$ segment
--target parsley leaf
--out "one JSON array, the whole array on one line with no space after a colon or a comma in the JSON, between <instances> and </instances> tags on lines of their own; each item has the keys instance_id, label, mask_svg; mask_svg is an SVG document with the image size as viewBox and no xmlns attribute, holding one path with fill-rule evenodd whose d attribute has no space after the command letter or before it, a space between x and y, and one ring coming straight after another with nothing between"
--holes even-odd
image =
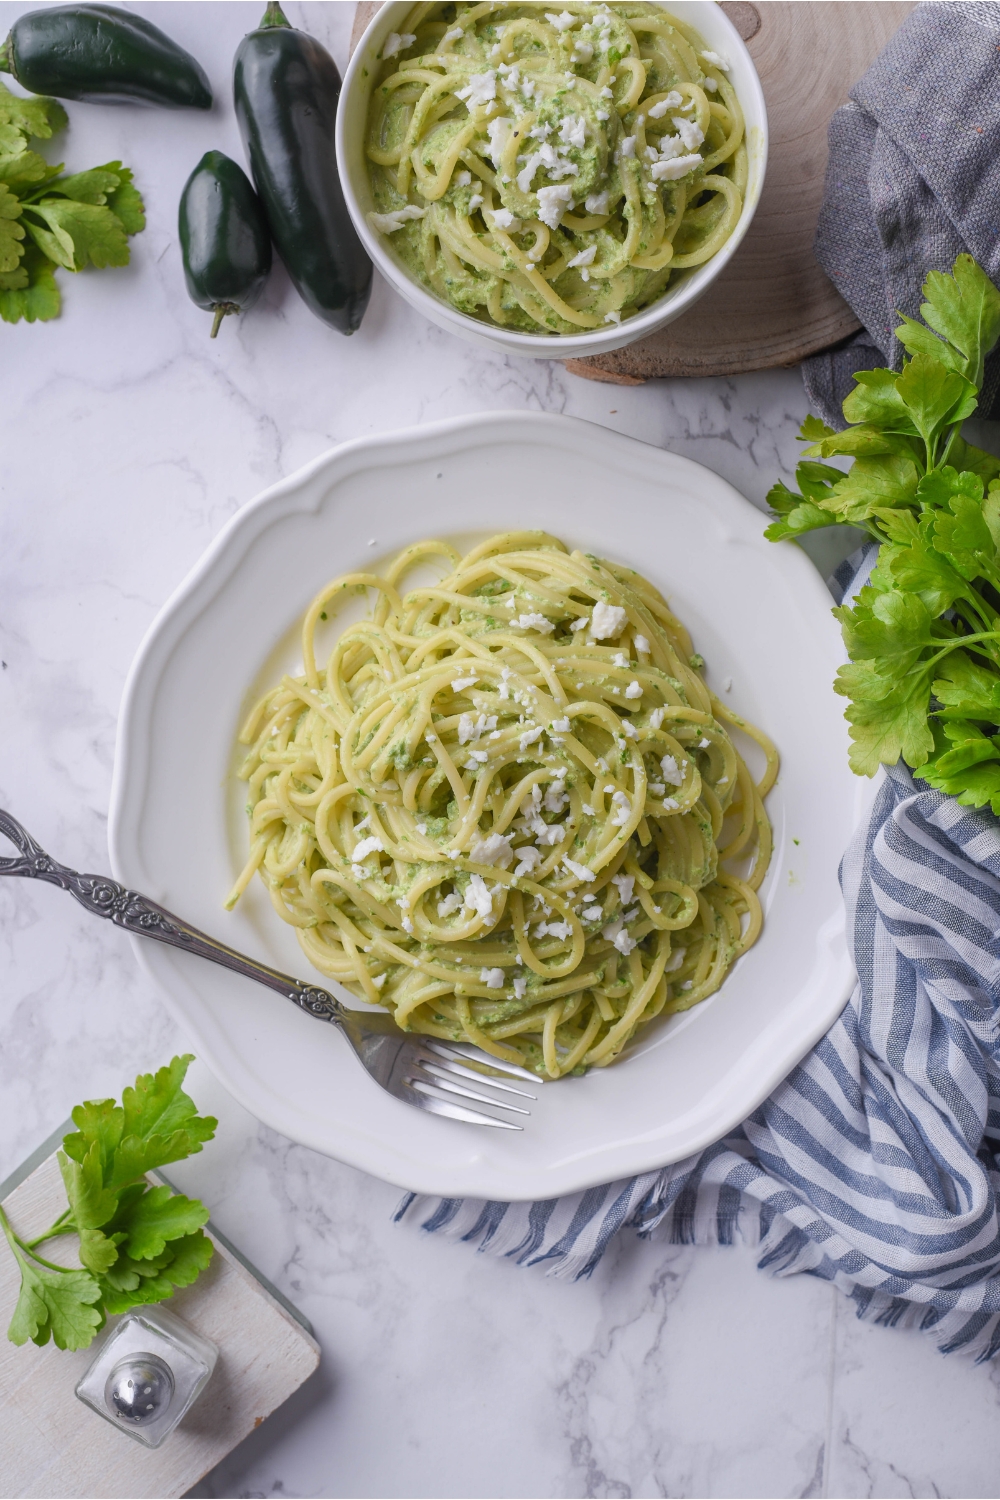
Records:
<instances>
[{"instance_id":1,"label":"parsley leaf","mask_svg":"<svg viewBox=\"0 0 1000 1500\"><path fill-rule=\"evenodd\" d=\"M827 523L861 526L880 544L879 562L852 605L835 610L851 660L839 671L834 689L850 700L845 713L851 728L850 764L866 776L903 758L919 777L971 806L989 805L1000 816L1000 509L1000 462L963 440L960 425L975 411L985 358L1000 336L1000 292L968 255L959 256L951 274L931 273L924 284L923 323L904 317L896 334L907 355L899 372L886 369L859 372L843 408L850 427L838 434L810 416L800 432L809 446L797 468L798 492L780 483L767 496L775 518L765 535L780 541ZM855 459L847 474L815 461L835 455Z\"/></svg>"},{"instance_id":2,"label":"parsley leaf","mask_svg":"<svg viewBox=\"0 0 1000 1500\"><path fill-rule=\"evenodd\" d=\"M58 315L61 299L54 275L54 267L34 245L29 243L18 269L6 276L0 272L0 319L13 324L23 318L27 322L46 321Z\"/></svg>"},{"instance_id":3,"label":"parsley leaf","mask_svg":"<svg viewBox=\"0 0 1000 1500\"><path fill-rule=\"evenodd\" d=\"M25 136L47 139L67 126L68 118L62 105L55 99L39 96L25 98L13 95L4 85L0 84L0 125L11 126Z\"/></svg>"},{"instance_id":4,"label":"parsley leaf","mask_svg":"<svg viewBox=\"0 0 1000 1500\"><path fill-rule=\"evenodd\" d=\"M22 210L20 202L5 184L0 183L0 273L8 273L16 270L23 253L21 242L25 236L25 229L18 221Z\"/></svg>"},{"instance_id":5,"label":"parsley leaf","mask_svg":"<svg viewBox=\"0 0 1000 1500\"><path fill-rule=\"evenodd\" d=\"M128 238L145 228L144 207L129 170L116 161L82 172L62 176L62 166L51 166L27 144L32 137L47 138L67 124L65 112L55 100L42 98L18 99L0 82L0 318L8 322L46 320L59 315L60 299L52 269L57 266L76 272L91 264L97 268L127 265L129 258Z\"/></svg>"},{"instance_id":6,"label":"parsley leaf","mask_svg":"<svg viewBox=\"0 0 1000 1500\"><path fill-rule=\"evenodd\" d=\"M182 1087L191 1056L177 1057L155 1074L140 1075L118 1105L114 1100L91 1101L75 1107L71 1116L77 1129L65 1136L58 1160L67 1194L68 1209L46 1233L27 1243L13 1231L0 1205L0 1224L21 1269L21 1293L8 1336L15 1342L45 1343L51 1335L60 1348L85 1348L108 1316L126 1311L131 1306L162 1301L176 1289L191 1284L210 1261L214 1247L202 1228L209 1217L204 1205L163 1185L149 1186L145 1174L153 1168L198 1152L213 1135L217 1121L201 1115ZM43 1259L37 1248L43 1241L69 1233L78 1235L81 1269L66 1269Z\"/></svg>"}]
</instances>

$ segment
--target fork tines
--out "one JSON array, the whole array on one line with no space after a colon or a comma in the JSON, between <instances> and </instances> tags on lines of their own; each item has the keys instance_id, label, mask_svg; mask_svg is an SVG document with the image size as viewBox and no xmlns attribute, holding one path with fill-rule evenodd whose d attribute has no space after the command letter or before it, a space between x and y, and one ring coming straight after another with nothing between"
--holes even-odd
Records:
<instances>
[{"instance_id":1,"label":"fork tines","mask_svg":"<svg viewBox=\"0 0 1000 1500\"><path fill-rule=\"evenodd\" d=\"M537 1081L525 1070L490 1056L473 1047L428 1041L410 1058L404 1083L420 1096L421 1107L435 1113L473 1123L520 1131L523 1127L515 1122L482 1113L458 1102L462 1099L527 1117L531 1112L503 1095L533 1100L536 1096L499 1078L469 1067L460 1058L467 1059L506 1075ZM469 1082L476 1084L476 1089L468 1087Z\"/></svg>"}]
</instances>

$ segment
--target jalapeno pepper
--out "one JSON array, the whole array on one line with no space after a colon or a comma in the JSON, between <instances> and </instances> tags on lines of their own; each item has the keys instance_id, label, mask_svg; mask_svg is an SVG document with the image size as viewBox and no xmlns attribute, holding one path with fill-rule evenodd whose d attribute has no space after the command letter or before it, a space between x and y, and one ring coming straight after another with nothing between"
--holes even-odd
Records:
<instances>
[{"instance_id":1,"label":"jalapeno pepper","mask_svg":"<svg viewBox=\"0 0 1000 1500\"><path fill-rule=\"evenodd\" d=\"M197 61L150 22L131 12L99 3L49 7L21 15L14 23L4 45L0 46L0 71L9 72L27 91L67 99L101 103L138 102L173 108L211 108L212 96L207 76Z\"/></svg>"},{"instance_id":2,"label":"jalapeno pepper","mask_svg":"<svg viewBox=\"0 0 1000 1500\"><path fill-rule=\"evenodd\" d=\"M372 265L353 227L343 196L336 162L334 130L341 80L332 56L310 35L290 27L278 4L271 0L260 27L246 36L236 55L234 77L235 107L254 181L264 207L272 237L299 294L316 315L344 334L353 333L360 324L370 296Z\"/></svg>"},{"instance_id":3,"label":"jalapeno pepper","mask_svg":"<svg viewBox=\"0 0 1000 1500\"><path fill-rule=\"evenodd\" d=\"M211 335L214 339L224 316L244 312L256 302L266 281L272 262L271 240L263 209L250 181L238 164L219 151L208 151L193 171L184 188L179 209L179 234L188 293L197 305L215 314Z\"/></svg>"}]
</instances>

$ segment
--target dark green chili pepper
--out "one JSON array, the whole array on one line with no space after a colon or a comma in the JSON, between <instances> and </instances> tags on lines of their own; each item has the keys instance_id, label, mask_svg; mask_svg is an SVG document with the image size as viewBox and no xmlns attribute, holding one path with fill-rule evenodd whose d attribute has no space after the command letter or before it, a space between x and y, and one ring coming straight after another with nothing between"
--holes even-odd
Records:
<instances>
[{"instance_id":1,"label":"dark green chili pepper","mask_svg":"<svg viewBox=\"0 0 1000 1500\"><path fill-rule=\"evenodd\" d=\"M211 108L212 96L208 78L198 62L150 22L133 13L100 3L48 7L24 14L15 21L5 43L0 48L0 71L7 71L28 91L60 98L101 103L139 102L171 108Z\"/></svg>"},{"instance_id":2,"label":"dark green chili pepper","mask_svg":"<svg viewBox=\"0 0 1000 1500\"><path fill-rule=\"evenodd\" d=\"M208 151L193 171L183 190L179 208L179 234L188 293L197 306L215 313L211 334L214 339L224 316L245 311L258 300L272 265L271 237L260 201L242 168L220 151Z\"/></svg>"},{"instance_id":3,"label":"dark green chili pepper","mask_svg":"<svg viewBox=\"0 0 1000 1500\"><path fill-rule=\"evenodd\" d=\"M335 155L335 120L341 80L332 56L308 34L290 27L276 0L271 0L260 27L246 36L235 57L234 94L237 116L254 181L261 198L275 244L301 297L316 315L344 334L353 333L361 323L370 295L372 266L352 224L342 193Z\"/></svg>"}]
</instances>

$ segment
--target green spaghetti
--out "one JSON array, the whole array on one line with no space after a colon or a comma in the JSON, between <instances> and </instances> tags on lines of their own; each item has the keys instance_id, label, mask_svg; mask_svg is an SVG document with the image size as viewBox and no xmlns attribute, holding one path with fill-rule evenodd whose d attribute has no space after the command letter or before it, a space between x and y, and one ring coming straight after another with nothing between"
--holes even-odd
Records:
<instances>
[{"instance_id":1,"label":"green spaghetti","mask_svg":"<svg viewBox=\"0 0 1000 1500\"><path fill-rule=\"evenodd\" d=\"M763 920L756 892L769 864L772 834L762 800L777 774L777 754L767 737L724 707L705 687L686 631L653 586L633 571L572 551L544 532L514 532L495 537L462 557L445 542L429 541L406 549L383 576L360 571L336 579L319 593L306 613L302 636L304 675L285 678L254 707L240 738L251 747L241 773L249 783L251 854L227 902L232 907L257 871L315 967L363 999L387 1006L402 1029L470 1043L550 1077L614 1062L635 1032L657 1015L686 1010L717 990L734 960L756 940ZM318 663L315 640L336 605L358 589L376 591L373 616L345 628ZM429 559L443 559L448 572L438 585L398 592L404 574ZM763 749L767 767L758 785L729 735L736 726Z\"/></svg>"},{"instance_id":2,"label":"green spaghetti","mask_svg":"<svg viewBox=\"0 0 1000 1500\"><path fill-rule=\"evenodd\" d=\"M748 175L742 108L728 79L729 61L706 47L698 33L657 4L575 4L556 9L540 4L419 4L382 46L382 73L372 91L366 147L376 208L368 217L416 279L460 311L501 327L533 333L568 334L619 323L662 296L675 274L711 259L729 238L741 217Z\"/></svg>"}]
</instances>

